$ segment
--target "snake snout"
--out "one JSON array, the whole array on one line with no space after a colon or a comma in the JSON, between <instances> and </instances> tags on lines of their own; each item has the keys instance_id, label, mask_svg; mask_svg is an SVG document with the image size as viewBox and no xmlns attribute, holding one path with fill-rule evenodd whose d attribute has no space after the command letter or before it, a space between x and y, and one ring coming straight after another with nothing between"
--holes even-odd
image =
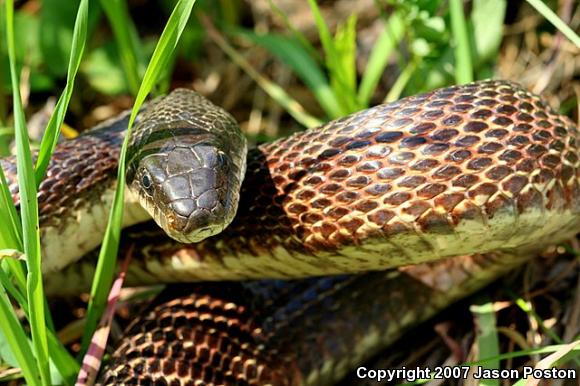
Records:
<instances>
[{"instance_id":1,"label":"snake snout","mask_svg":"<svg viewBox=\"0 0 580 386\"><path fill-rule=\"evenodd\" d=\"M221 232L229 222L232 216L228 212L224 206L216 190L209 190L195 199L180 199L173 202L169 205L169 210L166 216L167 220L166 229L170 236L179 241L185 243L192 243L197 242Z\"/></svg>"}]
</instances>

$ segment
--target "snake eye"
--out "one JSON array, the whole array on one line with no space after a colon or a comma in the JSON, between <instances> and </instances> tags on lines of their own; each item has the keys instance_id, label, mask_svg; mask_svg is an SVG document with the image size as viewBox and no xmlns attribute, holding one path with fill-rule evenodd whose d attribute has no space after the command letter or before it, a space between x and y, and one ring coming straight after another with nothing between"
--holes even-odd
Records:
<instances>
[{"instance_id":1,"label":"snake eye","mask_svg":"<svg viewBox=\"0 0 580 386\"><path fill-rule=\"evenodd\" d=\"M142 184L143 188L147 189L147 190L151 188L152 187L152 183L151 179L148 174L144 174L142 177Z\"/></svg>"},{"instance_id":2,"label":"snake eye","mask_svg":"<svg viewBox=\"0 0 580 386\"><path fill-rule=\"evenodd\" d=\"M217 154L217 157L218 165L225 165L227 161L226 158L225 154L223 152L219 151Z\"/></svg>"}]
</instances>

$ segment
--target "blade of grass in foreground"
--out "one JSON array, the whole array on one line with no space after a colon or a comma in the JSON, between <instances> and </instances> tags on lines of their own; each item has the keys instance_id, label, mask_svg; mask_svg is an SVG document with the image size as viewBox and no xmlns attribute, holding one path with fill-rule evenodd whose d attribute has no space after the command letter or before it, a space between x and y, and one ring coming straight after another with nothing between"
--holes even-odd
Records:
<instances>
[{"instance_id":1,"label":"blade of grass in foreground","mask_svg":"<svg viewBox=\"0 0 580 386\"><path fill-rule=\"evenodd\" d=\"M0 249L15 249L21 251L23 250L22 237L21 220L13 202L3 169L0 167L0 218L3 219L4 226L0 235ZM23 266L18 262L10 259L2 264L2 269L10 270L17 280L19 288L24 292L26 283ZM0 6L0 36L6 36L6 24L5 7ZM0 131L3 135L12 138L14 134L14 130L9 128L1 128ZM8 69L4 67L4 60L0 60L0 84L2 84L4 71ZM0 87L0 105L6 105L4 96L7 90ZM5 125L5 111L0 111L0 124ZM5 57L5 45L0 42L0 56Z\"/></svg>"},{"instance_id":2,"label":"blade of grass in foreground","mask_svg":"<svg viewBox=\"0 0 580 386\"><path fill-rule=\"evenodd\" d=\"M41 271L40 244L37 192L28 136L20 94L18 72L16 68L14 26L14 11L13 0L6 0L5 16L6 20L6 34L13 98L14 120L16 138L18 181L20 192L20 202L23 238L23 251L26 256L27 272L27 299L29 307L29 320L35 357L41 384L50 386L51 382L49 365L48 342L45 324L45 301Z\"/></svg>"},{"instance_id":3,"label":"blade of grass in foreground","mask_svg":"<svg viewBox=\"0 0 580 386\"><path fill-rule=\"evenodd\" d=\"M481 304L475 304L470 307L470 309L476 320L476 324L478 328L477 338L478 356L480 358L492 358L499 355L499 341L497 333L495 315L493 307L493 304L490 299L484 297L484 302ZM499 379L482 379L479 384L486 386L495 386L500 384ZM489 361L484 368L488 369L499 369L499 361Z\"/></svg>"},{"instance_id":4,"label":"blade of grass in foreground","mask_svg":"<svg viewBox=\"0 0 580 386\"><path fill-rule=\"evenodd\" d=\"M122 1L101 0L100 3L106 14L114 33L118 51L130 91L135 96L139 89L139 66L142 55L142 47L140 46L135 27L129 15L126 2Z\"/></svg>"},{"instance_id":5,"label":"blade of grass in foreground","mask_svg":"<svg viewBox=\"0 0 580 386\"><path fill-rule=\"evenodd\" d=\"M364 106L368 106L370 100L380 80L383 75L389 59L393 50L401 40L403 38L406 27L401 11L395 11L386 22L384 30L375 43L370 56L359 86L358 95L359 103Z\"/></svg>"},{"instance_id":6,"label":"blade of grass in foreground","mask_svg":"<svg viewBox=\"0 0 580 386\"><path fill-rule=\"evenodd\" d=\"M48 345L50 356L50 361L54 364L65 384L73 384L80 367L79 365L69 353L56 336L53 330L49 329L47 332L48 336ZM5 290L17 301L27 318L29 317L29 311L28 304L24 295L15 287L5 271L0 269L0 282ZM17 363L8 363L12 366L17 367L21 367L18 356L14 355L11 346L10 351L17 360ZM4 260L3 262L9 261L18 262L16 258L8 258L2 257L2 251L0 251L0 257ZM7 334L0 334L1 339L0 344L8 340ZM12 332L11 329L2 328L1 330ZM26 343L30 349L30 342L26 338ZM4 321L7 318L0 318L0 321ZM12 317L17 320L16 316ZM0 327L4 327L1 323Z\"/></svg>"},{"instance_id":7,"label":"blade of grass in foreground","mask_svg":"<svg viewBox=\"0 0 580 386\"><path fill-rule=\"evenodd\" d=\"M346 28L351 30L340 36L336 35L338 39L334 40L322 15L316 0L308 0L311 11L314 17L320 39L325 55L325 64L329 71L330 83L339 102L342 111L341 116L358 110L358 101L355 88L351 74L352 68L344 66L344 59L340 56L345 55L353 57L354 53L347 50L339 53L338 46L342 48L346 48L340 40L347 39L354 41L355 37L355 31L353 21L350 21L350 28L347 21ZM352 50L356 50L356 45L352 44Z\"/></svg>"},{"instance_id":8,"label":"blade of grass in foreground","mask_svg":"<svg viewBox=\"0 0 580 386\"><path fill-rule=\"evenodd\" d=\"M10 193L3 170L0 166L0 218L8 220L9 224L5 223L3 230L0 234L0 250L10 249L14 249L19 251L23 251L21 220L17 212ZM0 273L10 272L12 274L20 293L26 292L26 275L21 262L14 259L8 259L1 262Z\"/></svg>"},{"instance_id":9,"label":"blade of grass in foreground","mask_svg":"<svg viewBox=\"0 0 580 386\"><path fill-rule=\"evenodd\" d=\"M91 290L91 295L87 313L86 325L82 340L81 355L85 353L101 315L104 310L113 279L116 263L116 256L119 244L122 220L125 183L125 165L126 149L130 131L140 107L169 61L175 49L191 13L195 0L180 0L176 5L159 40L148 66L135 101L128 125L128 129L121 152L118 165L117 186L103 242L101 249Z\"/></svg>"},{"instance_id":10,"label":"blade of grass in foreground","mask_svg":"<svg viewBox=\"0 0 580 386\"><path fill-rule=\"evenodd\" d=\"M34 356L23 328L16 315L4 288L0 285L0 327L3 331L10 332L5 335L12 352L16 359L28 384L35 385L40 383L40 377Z\"/></svg>"},{"instance_id":11,"label":"blade of grass in foreground","mask_svg":"<svg viewBox=\"0 0 580 386\"><path fill-rule=\"evenodd\" d=\"M0 232L0 249L13 248L22 250L22 238L21 229L19 225L21 222L15 207L9 190L4 172L2 168L0 168L0 218L8 220L9 224L5 223L3 227L3 232Z\"/></svg>"},{"instance_id":12,"label":"blade of grass in foreground","mask_svg":"<svg viewBox=\"0 0 580 386\"><path fill-rule=\"evenodd\" d=\"M455 79L458 84L465 84L473 81L473 67L471 59L471 53L463 7L462 0L450 0L449 6L451 17L451 23L455 45L454 51L455 53Z\"/></svg>"},{"instance_id":13,"label":"blade of grass in foreground","mask_svg":"<svg viewBox=\"0 0 580 386\"><path fill-rule=\"evenodd\" d=\"M84 50L87 32L88 14L88 0L82 0L79 5L75 22L70 57L67 72L67 81L64 89L51 116L41 142L37 160L35 174L37 188L43 179L51 157L58 140L60 132L73 90L75 80L80 64Z\"/></svg>"},{"instance_id":14,"label":"blade of grass in foreground","mask_svg":"<svg viewBox=\"0 0 580 386\"><path fill-rule=\"evenodd\" d=\"M578 47L580 47L580 36L573 31L566 23L559 18L557 14L548 7L545 3L540 0L526 0L531 5L551 23L564 35Z\"/></svg>"},{"instance_id":15,"label":"blade of grass in foreground","mask_svg":"<svg viewBox=\"0 0 580 386\"><path fill-rule=\"evenodd\" d=\"M29 300L31 293L27 288L27 284L38 288L37 280L40 276L40 270L36 275L29 267L29 276L27 281L21 262L14 259L3 259L2 264L3 269L1 282L21 307L30 323L33 331L40 330L42 334L46 334L46 346L51 360L62 377L69 384L80 367L55 336L51 326L50 315L46 313L38 314L38 307ZM46 160L44 167L48 164L54 145L59 134L58 129L62 123L72 88L72 84L82 55L86 33L86 14L89 0L82 0L78 11L68 72L68 83L44 136L40 152L39 161ZM19 225L20 221L6 185L4 173L0 169L0 174L2 194L2 218L10 218L13 225L11 230L13 234L9 244L21 251L25 251L20 235L21 229ZM36 302L44 301L43 291L36 290L32 295ZM17 286L13 286L5 272L10 271ZM63 105L63 96L68 93L67 103ZM39 183L44 171L43 169L35 182ZM21 350L25 343L30 347L29 341L21 342ZM15 112L22 107L15 104ZM55 118L58 114L59 122L55 123ZM18 156L24 156L24 152L19 152ZM74 69L71 63L77 63ZM10 232L2 232L7 236ZM32 364L36 367L36 359ZM2 239L3 244L8 240ZM13 29L13 24L8 27ZM29 264L34 262L30 259ZM82 37L79 40L79 33ZM13 347L9 348L14 352Z\"/></svg>"}]
</instances>

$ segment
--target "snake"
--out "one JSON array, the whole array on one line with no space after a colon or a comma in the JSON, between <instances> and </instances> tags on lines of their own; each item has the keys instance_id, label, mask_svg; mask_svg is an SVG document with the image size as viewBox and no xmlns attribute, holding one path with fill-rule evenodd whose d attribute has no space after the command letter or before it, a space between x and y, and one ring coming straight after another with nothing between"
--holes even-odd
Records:
<instances>
[{"instance_id":1,"label":"snake","mask_svg":"<svg viewBox=\"0 0 580 386\"><path fill-rule=\"evenodd\" d=\"M577 126L551 108L542 98L509 81L489 80L443 88L360 111L325 124L248 150L234 118L193 91L180 89L141 108L127 154L127 195L124 218L130 244L136 245L126 279L129 285L188 282L170 286L127 331L98 380L103 384L241 385L331 385L408 329L460 298L467 296L552 245L573 237L580 229L580 136ZM85 289L95 268L90 259L77 261L100 243L114 190L117 163L128 120L127 112L57 146L39 193L41 240L47 293L70 293ZM15 160L1 160L15 203L18 199ZM144 222L152 217L165 230L161 231Z\"/></svg>"}]
</instances>

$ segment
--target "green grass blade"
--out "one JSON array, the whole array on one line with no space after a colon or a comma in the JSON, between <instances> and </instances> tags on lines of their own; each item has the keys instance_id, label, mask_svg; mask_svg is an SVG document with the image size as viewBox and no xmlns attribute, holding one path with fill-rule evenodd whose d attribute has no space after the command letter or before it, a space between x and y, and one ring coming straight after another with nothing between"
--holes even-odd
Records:
<instances>
[{"instance_id":1,"label":"green grass blade","mask_svg":"<svg viewBox=\"0 0 580 386\"><path fill-rule=\"evenodd\" d=\"M342 79L345 87L349 90L351 98L356 94L356 74L356 24L357 20L356 15L352 14L347 20L346 23L338 26L334 38L334 45L339 60L334 63L339 74L340 72L340 79ZM356 107L357 101L354 100L350 102Z\"/></svg>"},{"instance_id":2,"label":"green grass blade","mask_svg":"<svg viewBox=\"0 0 580 386\"><path fill-rule=\"evenodd\" d=\"M48 341L48 346L51 359L62 378L69 384L73 384L80 367L79 365L64 347L55 335L53 330L51 329L47 331ZM29 310L26 296L19 291L14 285L4 270L0 269L0 283L5 290L15 299L22 309L27 317L29 317ZM18 263L17 259L9 258L2 262L6 262L10 261ZM27 344L29 348L30 344L27 338ZM0 252L0 258L2 258L1 251ZM3 330L7 332L12 330ZM4 339L8 340L5 336Z\"/></svg>"},{"instance_id":3,"label":"green grass blade","mask_svg":"<svg viewBox=\"0 0 580 386\"><path fill-rule=\"evenodd\" d=\"M389 17L384 30L375 43L369 58L368 63L362 77L358 92L358 99L360 104L364 106L368 106L370 100L383 74L388 63L389 58L395 47L399 44L403 37L406 29L406 25L401 11L396 11Z\"/></svg>"},{"instance_id":4,"label":"green grass blade","mask_svg":"<svg viewBox=\"0 0 580 386\"><path fill-rule=\"evenodd\" d=\"M51 116L41 143L36 164L35 176L36 180L36 186L38 187L45 174L53 151L57 143L60 133L60 129L64 121L64 119L72 94L75 80L83 54L87 35L88 13L88 0L81 0L76 17L73 34L73 39L71 47L71 54L68 65L67 74L67 82L63 91Z\"/></svg>"},{"instance_id":5,"label":"green grass blade","mask_svg":"<svg viewBox=\"0 0 580 386\"><path fill-rule=\"evenodd\" d=\"M22 242L22 231L20 226L21 221L12 199L3 169L0 167L0 218L3 219L3 230L0 234L0 249L16 249L21 251L23 249ZM4 40L0 44L0 74L0 85L3 84L3 78L5 67L3 58L6 56ZM6 36L6 26L5 7L0 6L0 36ZM8 148L8 143L14 135L14 131L7 128L2 128L2 136L7 138L4 144ZM6 103L6 90L0 86L0 105L9 105ZM4 108L0 106L1 112L0 121L2 126L6 125L5 120L6 116ZM2 156L10 153L1 153Z\"/></svg>"},{"instance_id":6,"label":"green grass blade","mask_svg":"<svg viewBox=\"0 0 580 386\"><path fill-rule=\"evenodd\" d=\"M9 248L22 250L22 234L20 226L21 221L15 207L9 190L4 172L2 168L0 168L0 218L8 220L3 224L3 230L0 234L0 249L5 249Z\"/></svg>"},{"instance_id":7,"label":"green grass blade","mask_svg":"<svg viewBox=\"0 0 580 386\"><path fill-rule=\"evenodd\" d=\"M543 1L539 0L527 0L528 3L533 7L552 24L565 36L573 43L578 47L580 47L580 36L576 33L563 21L559 18L557 14L548 7Z\"/></svg>"},{"instance_id":8,"label":"green grass blade","mask_svg":"<svg viewBox=\"0 0 580 386\"><path fill-rule=\"evenodd\" d=\"M124 141L119 160L117 186L102 246L100 250L99 258L91 291L91 300L88 307L85 330L82 339L81 352L82 356L86 351L101 315L105 308L108 295L113 279L116 263L116 255L118 250L122 220L125 183L125 161L127 144L131 128L141 105L164 69L174 52L180 37L191 13L195 0L180 0L176 5L170 17L158 42L148 66L136 98L129 122L127 134Z\"/></svg>"},{"instance_id":9,"label":"green grass blade","mask_svg":"<svg viewBox=\"0 0 580 386\"><path fill-rule=\"evenodd\" d=\"M14 9L12 0L6 0L6 34L12 89L16 140L17 158L18 181L20 189L20 200L24 250L28 270L27 277L27 293L29 308L29 319L34 351L40 376L41 384L51 385L50 377L48 345L45 323L45 302L41 270L40 243L38 212L37 192L28 136L19 88L18 73L16 68L14 28Z\"/></svg>"},{"instance_id":10,"label":"green grass blade","mask_svg":"<svg viewBox=\"0 0 580 386\"><path fill-rule=\"evenodd\" d=\"M74 385L77 375L80 370L80 366L62 344L54 333L49 332L48 337L48 341L49 351L51 355L51 360L65 382L69 385Z\"/></svg>"},{"instance_id":11,"label":"green grass blade","mask_svg":"<svg viewBox=\"0 0 580 386\"><path fill-rule=\"evenodd\" d=\"M503 38L503 34L504 22L507 5L506 0L499 0L492 2L485 0L475 0L473 2L470 20L472 27L470 31L471 35L472 46L475 50L474 61L474 69L478 70L483 65L487 62L496 63L498 56L498 51Z\"/></svg>"},{"instance_id":12,"label":"green grass blade","mask_svg":"<svg viewBox=\"0 0 580 386\"><path fill-rule=\"evenodd\" d=\"M492 358L499 355L499 341L496 326L495 314L493 308L493 303L488 299L484 299L484 303L477 305L472 305L470 309L476 320L476 324L478 328L477 338L478 358ZM487 386L495 386L500 384L499 379L482 379L479 384ZM499 360L488 361L485 367L487 369L499 369Z\"/></svg>"},{"instance_id":13,"label":"green grass blade","mask_svg":"<svg viewBox=\"0 0 580 386\"><path fill-rule=\"evenodd\" d=\"M28 384L31 385L36 385L41 383L41 378L36 365L36 360L33 354L24 331L18 319L3 287L0 286L0 329L9 333L5 334L7 342L19 365Z\"/></svg>"},{"instance_id":14,"label":"green grass blade","mask_svg":"<svg viewBox=\"0 0 580 386\"><path fill-rule=\"evenodd\" d=\"M415 72L422 59L421 57L416 57L411 61L406 64L389 91L383 102L388 103L393 102L401 98L403 91L407 85L409 81Z\"/></svg>"},{"instance_id":15,"label":"green grass blade","mask_svg":"<svg viewBox=\"0 0 580 386\"><path fill-rule=\"evenodd\" d=\"M449 5L451 20L451 25L455 42L454 52L455 54L455 79L458 84L468 83L473 81L473 67L471 57L471 51L469 43L469 37L467 29L462 0L450 0Z\"/></svg>"},{"instance_id":16,"label":"green grass blade","mask_svg":"<svg viewBox=\"0 0 580 386\"><path fill-rule=\"evenodd\" d=\"M308 0L312 13L314 17L319 36L327 59L337 59L337 55L332 38L331 34L321 13L316 0Z\"/></svg>"},{"instance_id":17,"label":"green grass blade","mask_svg":"<svg viewBox=\"0 0 580 386\"><path fill-rule=\"evenodd\" d=\"M10 278L4 269L0 269L0 283L4 289L17 302L26 313L28 313L28 306L27 302L26 295L22 292L15 286ZM0 257L3 261L3 263L10 260L17 260L12 257L3 256L3 254L6 250L0 252Z\"/></svg>"},{"instance_id":18,"label":"green grass blade","mask_svg":"<svg viewBox=\"0 0 580 386\"><path fill-rule=\"evenodd\" d=\"M125 0L101 0L100 3L106 14L113 31L117 45L118 51L130 91L135 96L139 90L140 78L140 74L139 65L143 56L143 51L139 41L135 27L129 14Z\"/></svg>"},{"instance_id":19,"label":"green grass blade","mask_svg":"<svg viewBox=\"0 0 580 386\"><path fill-rule=\"evenodd\" d=\"M26 275L23 264L19 261L12 259L7 259L0 264L2 272L10 272L18 287L18 290L22 293L26 293Z\"/></svg>"},{"instance_id":20,"label":"green grass blade","mask_svg":"<svg viewBox=\"0 0 580 386\"><path fill-rule=\"evenodd\" d=\"M12 201L11 195L9 191L3 169L0 166L0 218L8 221L4 225L0 234L0 250L5 249L14 249L19 251L23 250L21 227L20 228L21 220ZM1 262L0 275L10 271L17 284L19 292L26 293L26 274L20 261L13 259L8 259Z\"/></svg>"},{"instance_id":21,"label":"green grass blade","mask_svg":"<svg viewBox=\"0 0 580 386\"><path fill-rule=\"evenodd\" d=\"M338 106L338 102L333 92L323 71L315 60L313 60L306 49L294 39L274 34L260 35L256 34L250 31L238 29L233 32L265 48L272 54L279 58L284 64L288 65L307 86L312 92L319 103L329 117L334 118L341 116L342 112Z\"/></svg>"},{"instance_id":22,"label":"green grass blade","mask_svg":"<svg viewBox=\"0 0 580 386\"><path fill-rule=\"evenodd\" d=\"M321 13L316 0L308 0L318 31L319 36L325 53L325 64L329 71L330 79L330 83L333 89L335 95L340 104L341 111L341 115L345 115L349 113L357 110L356 95L353 90L349 90L348 86L348 82L345 75L341 70L341 58L337 51L335 44L327 25Z\"/></svg>"}]
</instances>

